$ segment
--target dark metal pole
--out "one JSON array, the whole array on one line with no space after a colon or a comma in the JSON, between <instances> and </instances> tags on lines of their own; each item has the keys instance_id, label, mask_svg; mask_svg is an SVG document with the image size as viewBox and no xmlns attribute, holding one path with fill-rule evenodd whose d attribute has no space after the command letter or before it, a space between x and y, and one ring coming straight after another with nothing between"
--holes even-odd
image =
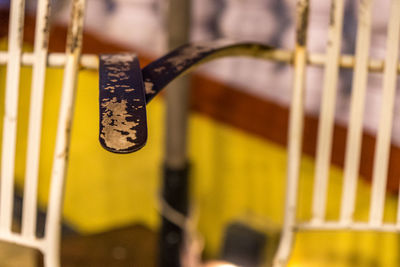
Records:
<instances>
[{"instance_id":1,"label":"dark metal pole","mask_svg":"<svg viewBox=\"0 0 400 267\"><path fill-rule=\"evenodd\" d=\"M179 78L171 84L166 93L166 141L164 165L163 189L162 192L165 202L172 208L186 216L188 212L188 193L189 183L188 179L189 169L189 165L187 155L187 126L188 116L189 76ZM181 266L181 253L184 242L184 231L180 227L163 217L162 221L160 237L160 244L159 267L177 267ZM188 42L190 31L190 0L170 0L168 12L168 28L169 34L168 45L169 49L173 49L183 44Z\"/></svg>"}]
</instances>

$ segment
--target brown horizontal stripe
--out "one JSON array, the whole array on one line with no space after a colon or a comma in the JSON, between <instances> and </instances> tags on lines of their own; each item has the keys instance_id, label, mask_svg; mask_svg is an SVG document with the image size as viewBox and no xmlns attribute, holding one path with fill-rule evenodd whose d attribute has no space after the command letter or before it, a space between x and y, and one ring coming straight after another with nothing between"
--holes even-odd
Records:
<instances>
[{"instance_id":1,"label":"brown horizontal stripe","mask_svg":"<svg viewBox=\"0 0 400 267\"><path fill-rule=\"evenodd\" d=\"M241 129L286 147L287 140L288 122L289 111L287 107L281 106L272 101L258 98L249 94L245 93L245 88L242 90L201 75L194 75L192 80L191 109L195 111L208 116L218 121ZM83 53L91 53L95 54L128 51L132 51L132 47L123 46L104 39L85 31L83 42ZM375 135L364 132L363 137L361 157L360 173L366 180L371 181L375 144ZM347 128L335 123L334 130L332 156L332 164L343 168ZM318 119L309 115L305 116L303 147L304 154L315 157ZM395 163L400 162L400 148L392 144L390 152L390 160L388 176L388 189L392 192L397 192L400 174L400 165ZM66 36L66 30L64 26L55 25L51 28L49 50L53 52L61 52L65 50ZM33 43L34 35L34 18L26 17L24 38L25 42ZM139 51L138 54L143 67L151 61L152 57ZM0 37L6 35L8 27L7 23L1 23L0 28ZM0 17L6 18L4 11Z\"/></svg>"},{"instance_id":2,"label":"brown horizontal stripe","mask_svg":"<svg viewBox=\"0 0 400 267\"><path fill-rule=\"evenodd\" d=\"M281 145L286 146L287 142L288 122L289 112L288 108L280 105L272 101L258 98L254 96L244 93L245 89L238 90L228 85L200 75L194 75L192 83L191 106L193 110L213 118L218 121L231 125ZM369 181L371 182L373 161L375 145L375 136L371 134L364 132L363 137L361 157L360 174ZM337 166L343 168L346 143L347 130L345 126L335 124L334 129L332 156L332 163ZM304 126L303 151L306 155L315 156L318 125L318 118L306 114ZM400 161L400 148L392 144L389 168L388 190L397 193L400 173L400 166L395 163Z\"/></svg>"}]
</instances>

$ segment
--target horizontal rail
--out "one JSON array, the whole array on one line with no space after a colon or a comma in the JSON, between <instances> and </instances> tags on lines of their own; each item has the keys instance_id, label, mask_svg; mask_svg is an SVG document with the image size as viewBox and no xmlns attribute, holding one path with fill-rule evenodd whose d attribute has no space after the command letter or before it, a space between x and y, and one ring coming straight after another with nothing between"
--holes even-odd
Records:
<instances>
[{"instance_id":1,"label":"horizontal rail","mask_svg":"<svg viewBox=\"0 0 400 267\"><path fill-rule=\"evenodd\" d=\"M5 241L11 243L31 248L39 249L37 250L43 251L44 246L45 242L45 239L41 238L29 237L15 233L9 232L2 232L1 231L0 236L1 241Z\"/></svg>"},{"instance_id":2,"label":"horizontal rail","mask_svg":"<svg viewBox=\"0 0 400 267\"><path fill-rule=\"evenodd\" d=\"M378 227L368 223L360 222L346 223L342 223L334 221L317 222L311 221L312 222L301 223L297 224L295 228L296 230L319 231L328 231L335 230L340 231L338 230L347 231L367 231L388 232L400 232L400 225L392 224L383 224Z\"/></svg>"},{"instance_id":3,"label":"horizontal rail","mask_svg":"<svg viewBox=\"0 0 400 267\"><path fill-rule=\"evenodd\" d=\"M66 57L65 53L51 53L48 55L47 64L48 66L57 68L61 68L65 67ZM81 56L80 60L80 64L81 68L86 69L98 69L98 56L93 54L86 54ZM22 66L32 66L34 62L35 58L34 53L22 53ZM8 53L4 51L0 51L0 65L6 65L7 63Z\"/></svg>"},{"instance_id":4,"label":"horizontal rail","mask_svg":"<svg viewBox=\"0 0 400 267\"><path fill-rule=\"evenodd\" d=\"M289 63L293 63L293 51L280 49L277 49L269 53L264 58L280 62ZM83 54L80 59L80 66L84 69L91 69L95 70L98 69L98 56L93 54ZM47 63L49 67L61 68L65 66L65 53L49 53ZM325 65L326 57L324 54L314 53L308 53L307 64L317 66L321 66ZM339 66L342 68L354 68L355 64L355 56L344 54L339 59ZM384 60L370 59L368 61L368 70L372 72L383 72L384 68ZM22 54L22 66L32 66L34 61L34 54L26 52ZM8 52L4 51L0 51L0 65L7 65ZM400 63L397 67L397 72L400 73Z\"/></svg>"}]
</instances>

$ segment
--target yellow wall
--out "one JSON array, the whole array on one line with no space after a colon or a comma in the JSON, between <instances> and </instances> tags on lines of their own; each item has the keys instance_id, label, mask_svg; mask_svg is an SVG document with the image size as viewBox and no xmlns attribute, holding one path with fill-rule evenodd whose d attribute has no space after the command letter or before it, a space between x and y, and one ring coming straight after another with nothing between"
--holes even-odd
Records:
<instances>
[{"instance_id":1,"label":"yellow wall","mask_svg":"<svg viewBox=\"0 0 400 267\"><path fill-rule=\"evenodd\" d=\"M148 106L149 137L147 146L137 153L126 155L118 155L107 152L100 147L98 140L98 78L96 72L82 71L80 75L74 124L72 135L71 153L66 188L64 215L67 222L83 233L93 233L136 222L144 223L153 228L158 227L159 219L156 209L156 199L159 189L162 159L164 106L161 98L157 98ZM282 224L286 158L285 148L225 125L220 124L204 116L192 114L190 121L190 155L192 163L192 195L194 207L200 215L198 228L205 237L209 256L218 253L225 224L235 220L243 221L262 230L268 225L274 227ZM398 236L391 234L351 233L299 233L291 266L398 266ZM62 76L62 70L49 70L47 71L44 128L40 174L39 198L41 205L45 205L47 197L51 163ZM23 182L28 107L31 70L23 67L21 85L20 117L17 150L16 178L20 188ZM302 163L299 218L308 218L310 211L312 176L314 169L313 160L305 156ZM331 174L327 216L331 219L338 218L339 197L342 173L338 168L332 168ZM365 220L368 215L369 193L367 184L360 181L356 217ZM396 197L391 195L387 201L385 219L394 221L396 206ZM0 71L1 106L3 104L4 94L5 68L1 66ZM377 265L372 265L371 261L377 261ZM1 107L0 118L4 114Z\"/></svg>"}]
</instances>

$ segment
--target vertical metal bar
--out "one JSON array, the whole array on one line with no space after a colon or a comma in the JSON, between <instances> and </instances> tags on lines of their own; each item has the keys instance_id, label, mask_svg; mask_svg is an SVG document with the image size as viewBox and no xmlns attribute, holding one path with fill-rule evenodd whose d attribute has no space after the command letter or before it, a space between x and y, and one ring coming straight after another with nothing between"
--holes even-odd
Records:
<instances>
[{"instance_id":1,"label":"vertical metal bar","mask_svg":"<svg viewBox=\"0 0 400 267\"><path fill-rule=\"evenodd\" d=\"M166 92L166 136L165 159L163 186L163 196L166 202L174 209L186 215L188 208L188 186L189 167L187 155L187 135L188 107L190 80L190 76L186 76L178 79L171 84ZM169 31L168 42L169 49L173 49L189 41L190 33L190 21L191 1L185 0L170 0L168 11L168 27ZM181 253L183 244L184 230L170 221L163 216L161 229L159 266L166 267L176 267L181 266ZM175 239L171 239L170 236L175 236Z\"/></svg>"},{"instance_id":2,"label":"vertical metal bar","mask_svg":"<svg viewBox=\"0 0 400 267\"><path fill-rule=\"evenodd\" d=\"M61 217L63 204L64 186L68 156L74 106L75 102L75 97L79 65L79 61L81 53L84 16L86 0L74 0L72 9L71 20L68 31L66 53L66 64L65 66L59 115L57 132L51 180L49 201L45 232L46 246L44 258L46 266L59 266L59 255L60 233Z\"/></svg>"},{"instance_id":3,"label":"vertical metal bar","mask_svg":"<svg viewBox=\"0 0 400 267\"><path fill-rule=\"evenodd\" d=\"M34 237L36 228L36 213L37 197L38 175L40 152L42 117L44 88L45 82L45 76L48 50L49 26L50 4L49 0L40 0L38 3L36 20L33 69L30 110L28 137L27 157L25 178L23 207L22 224L22 234L29 237Z\"/></svg>"},{"instance_id":4,"label":"vertical metal bar","mask_svg":"<svg viewBox=\"0 0 400 267\"><path fill-rule=\"evenodd\" d=\"M187 164L187 153L186 144L188 112L189 89L190 83L190 76L186 76L178 79L170 86L166 92L166 150L165 161L166 165L175 168L181 168ZM168 25L169 29L168 44L169 49L174 49L188 42L190 38L190 1L184 0L170 0L170 4L168 14Z\"/></svg>"},{"instance_id":5,"label":"vertical metal bar","mask_svg":"<svg viewBox=\"0 0 400 267\"><path fill-rule=\"evenodd\" d=\"M312 208L313 216L313 221L320 222L324 220L326 206L327 188L330 164L333 129L336 98L336 94L338 83L339 60L340 52L343 18L344 4L344 0L332 0L331 13L328 37L327 58L324 75L323 93L318 128L318 135L316 161L315 177Z\"/></svg>"},{"instance_id":6,"label":"vertical metal bar","mask_svg":"<svg viewBox=\"0 0 400 267\"><path fill-rule=\"evenodd\" d=\"M297 198L298 192L298 185L301 157L303 129L304 117L304 97L305 87L306 67L307 51L306 47L308 22L309 0L297 0L296 45L294 59L294 81L289 121L288 143L287 176L284 222L282 231L282 235L276 256L274 260L274 267L285 266L287 262L292 249L294 237L294 229L296 221Z\"/></svg>"},{"instance_id":7,"label":"vertical metal bar","mask_svg":"<svg viewBox=\"0 0 400 267\"><path fill-rule=\"evenodd\" d=\"M387 47L385 61L385 69L383 79L383 91L382 104L377 139L373 170L373 181L371 197L369 223L374 227L382 224L387 178L388 164L391 140L391 136L393 116L394 105L396 86L396 71L398 60L399 51L400 23L400 0L392 0L390 12L390 16L388 28Z\"/></svg>"},{"instance_id":8,"label":"vertical metal bar","mask_svg":"<svg viewBox=\"0 0 400 267\"><path fill-rule=\"evenodd\" d=\"M352 83L352 95L350 109L349 129L347 134L346 153L345 157L343 190L341 202L341 212L340 219L341 223L351 223L354 211L357 182L360 160L362 135L363 115L368 74L368 59L370 46L371 26L372 0L359 0L357 39L356 48L354 76Z\"/></svg>"},{"instance_id":9,"label":"vertical metal bar","mask_svg":"<svg viewBox=\"0 0 400 267\"><path fill-rule=\"evenodd\" d=\"M9 51L6 82L5 109L3 127L2 154L1 171L0 206L0 231L11 231L13 205L14 183L14 176L17 126L19 86L22 48L23 36L24 18L25 0L11 0L9 35L8 47Z\"/></svg>"}]
</instances>

